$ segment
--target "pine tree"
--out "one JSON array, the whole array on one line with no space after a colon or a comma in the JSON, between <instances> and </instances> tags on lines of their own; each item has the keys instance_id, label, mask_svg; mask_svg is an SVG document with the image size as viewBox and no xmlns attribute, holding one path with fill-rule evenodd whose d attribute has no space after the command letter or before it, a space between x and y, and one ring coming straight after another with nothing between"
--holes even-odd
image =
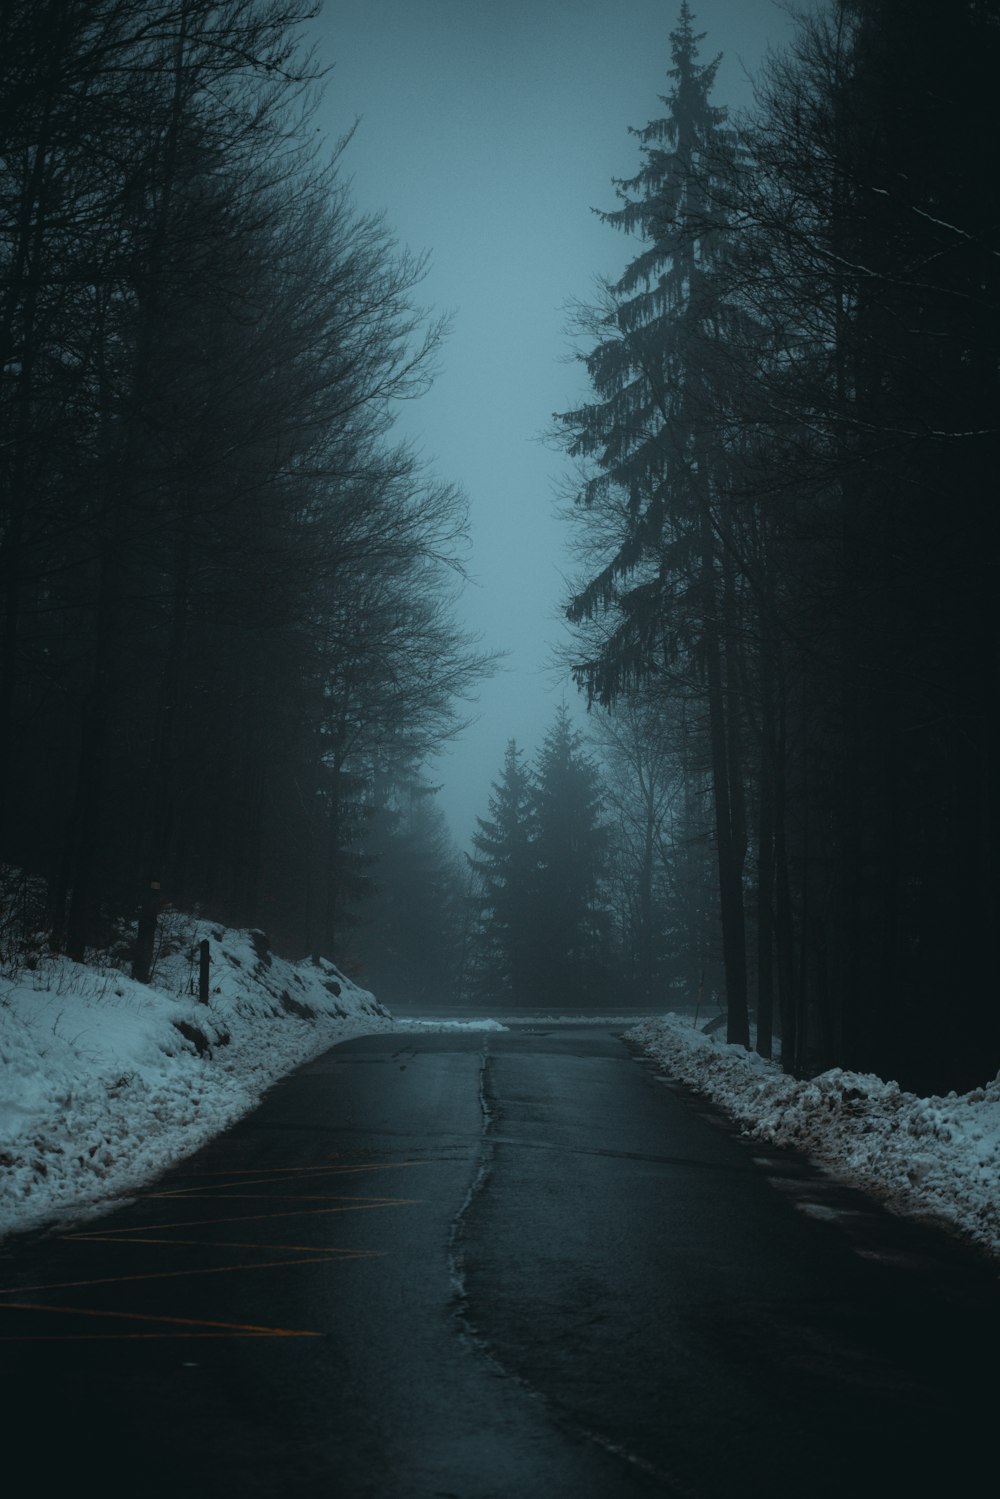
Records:
<instances>
[{"instance_id":1,"label":"pine tree","mask_svg":"<svg viewBox=\"0 0 1000 1499\"><path fill-rule=\"evenodd\" d=\"M598 1001L606 991L609 915L603 893L608 847L608 830L602 821L602 792L598 770L583 749L582 735L572 727L566 705L562 705L538 756L536 808L537 891L533 915L541 935L537 963L537 975L544 1003L565 1007Z\"/></svg>"},{"instance_id":2,"label":"pine tree","mask_svg":"<svg viewBox=\"0 0 1000 1499\"><path fill-rule=\"evenodd\" d=\"M533 1004L537 991L536 893L537 889L537 858L535 844L535 790L533 778L514 739L509 740L500 777L493 785L488 819L477 819L478 829L471 839L479 857L468 856L478 883L478 893L473 897L477 915L473 980L475 990L484 997L503 998L514 1004Z\"/></svg>"},{"instance_id":3,"label":"pine tree","mask_svg":"<svg viewBox=\"0 0 1000 1499\"><path fill-rule=\"evenodd\" d=\"M700 64L690 5L684 0L672 39L672 84L666 115L633 132L642 146L644 162L635 178L616 182L623 207L603 215L606 222L647 241L617 283L607 288L607 305L596 325L599 341L584 359L597 400L558 417L571 455L594 465L579 500L606 531L610 512L614 545L606 564L571 598L569 620L583 624L604 613L613 621L597 652L575 670L590 697L609 705L643 678L683 660L688 678L700 679L707 706L730 1040L748 1044L746 953L742 884L747 837L736 693L741 670L736 622L738 584L731 558L717 540L725 531L733 462L730 448L713 436L725 390L725 349L745 336L744 311L725 296L723 243L727 227L726 203L736 171L732 135L725 127L725 112L709 102L719 60Z\"/></svg>"}]
</instances>

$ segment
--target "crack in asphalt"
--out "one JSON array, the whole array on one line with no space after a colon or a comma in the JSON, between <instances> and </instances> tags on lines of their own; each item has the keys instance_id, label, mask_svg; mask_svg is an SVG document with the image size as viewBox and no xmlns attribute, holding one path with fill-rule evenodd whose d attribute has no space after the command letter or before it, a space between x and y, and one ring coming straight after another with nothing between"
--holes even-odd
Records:
<instances>
[{"instance_id":1,"label":"crack in asphalt","mask_svg":"<svg viewBox=\"0 0 1000 1499\"><path fill-rule=\"evenodd\" d=\"M449 1271L455 1293L457 1314L466 1340L477 1343L476 1335L467 1318L467 1296L463 1242L465 1219L474 1201L485 1188L493 1169L494 1152L489 1133L495 1116L488 1090L488 1077L490 1061L489 1044L487 1040L483 1045L478 1076L478 1093L481 1121L479 1136L479 1158L476 1172L450 1228L448 1241Z\"/></svg>"},{"instance_id":2,"label":"crack in asphalt","mask_svg":"<svg viewBox=\"0 0 1000 1499\"><path fill-rule=\"evenodd\" d=\"M497 1145L503 1143L519 1144L531 1142L508 1141L492 1132L501 1114L491 1081L491 1061L488 1041L483 1044L478 1080L479 1103L482 1121L478 1167L450 1229L448 1242L449 1268L455 1296L455 1314L462 1340L468 1348L488 1363L497 1374L516 1385L532 1400L542 1405L554 1423L568 1434L596 1445L615 1458L652 1479L673 1499L705 1499L703 1494L675 1476L638 1455L603 1433L589 1427L556 1403L541 1389L504 1364L494 1351L488 1338L473 1320L465 1270L464 1242L467 1218L474 1204L487 1187L494 1172ZM598 1150L579 1152L606 1155L633 1155L630 1153ZM538 1148L572 1149L568 1147L538 1145ZM660 1157L634 1156L639 1159L665 1159ZM699 1164L681 1161L677 1164Z\"/></svg>"}]
</instances>

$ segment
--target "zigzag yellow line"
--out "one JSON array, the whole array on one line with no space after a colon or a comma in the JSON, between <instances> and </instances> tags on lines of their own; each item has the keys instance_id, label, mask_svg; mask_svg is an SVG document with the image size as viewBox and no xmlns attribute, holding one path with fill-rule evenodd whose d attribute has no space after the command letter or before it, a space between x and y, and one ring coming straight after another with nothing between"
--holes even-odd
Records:
<instances>
[{"instance_id":1,"label":"zigzag yellow line","mask_svg":"<svg viewBox=\"0 0 1000 1499\"><path fill-rule=\"evenodd\" d=\"M76 1288L132 1282L147 1281L228 1273L243 1270L254 1270L315 1263L329 1263L345 1256L338 1254L323 1253L315 1257L262 1262L251 1264L240 1264L143 1273L7 1288L0 1290L0 1296L17 1295L29 1292ZM13 1302L2 1302L0 1307L18 1305ZM108 1313L108 1315L131 1315L124 1313ZM377 1257L379 1252L374 1252L372 1257Z\"/></svg>"},{"instance_id":2,"label":"zigzag yellow line","mask_svg":"<svg viewBox=\"0 0 1000 1499\"><path fill-rule=\"evenodd\" d=\"M228 1216L212 1219L183 1220L167 1223L149 1223L129 1228L111 1230L100 1236L82 1233L61 1236L66 1240L85 1242L89 1239L105 1238L109 1241L149 1231L162 1231L173 1228L202 1227L217 1224L251 1222L267 1222L281 1218L309 1216L321 1216L339 1212L362 1211L369 1209L420 1203L421 1199L341 1199L353 1203L348 1207L320 1208L307 1208L297 1212Z\"/></svg>"},{"instance_id":3,"label":"zigzag yellow line","mask_svg":"<svg viewBox=\"0 0 1000 1499\"><path fill-rule=\"evenodd\" d=\"M381 1257L382 1251L359 1249L343 1249L335 1246L286 1244L267 1241L229 1241L148 1237L124 1239L110 1236L88 1235L82 1242L95 1243L109 1243L124 1246L149 1244L163 1246L191 1246L216 1248L229 1247L252 1249L282 1250L320 1254L327 1254L332 1258L346 1258ZM7 1293L0 1290L0 1295Z\"/></svg>"},{"instance_id":4,"label":"zigzag yellow line","mask_svg":"<svg viewBox=\"0 0 1000 1499\"><path fill-rule=\"evenodd\" d=\"M295 1175L338 1175L390 1170L427 1164L422 1161L402 1161L368 1165L308 1167L279 1167L267 1168L265 1174L261 1175L261 1168L202 1174L217 1177L257 1176L257 1180L248 1182L234 1182L235 1186L263 1185L281 1181ZM141 1194L144 1199L196 1196L204 1192L210 1192L218 1186L217 1181L204 1186L194 1186Z\"/></svg>"},{"instance_id":5,"label":"zigzag yellow line","mask_svg":"<svg viewBox=\"0 0 1000 1499\"><path fill-rule=\"evenodd\" d=\"M50 1312L65 1315L149 1322L195 1328L211 1328L217 1330L210 1334L199 1334L205 1336L312 1337L324 1336L320 1332L269 1327L253 1324L226 1323L212 1320L95 1309L58 1307L32 1303L5 1303L9 1309L37 1312ZM30 1335L13 1336L2 1335L0 1341L17 1341L34 1340ZM43 1335L46 1340L62 1340L62 1335ZM73 1337L89 1337L93 1335L69 1335Z\"/></svg>"}]
</instances>

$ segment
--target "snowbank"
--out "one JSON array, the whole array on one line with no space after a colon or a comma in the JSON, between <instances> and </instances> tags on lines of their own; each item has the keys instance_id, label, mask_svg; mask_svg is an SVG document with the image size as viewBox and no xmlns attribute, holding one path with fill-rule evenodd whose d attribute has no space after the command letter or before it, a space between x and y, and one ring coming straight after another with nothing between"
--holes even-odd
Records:
<instances>
[{"instance_id":1,"label":"snowbank","mask_svg":"<svg viewBox=\"0 0 1000 1499\"><path fill-rule=\"evenodd\" d=\"M1000 1258L1000 1079L960 1096L920 1098L874 1076L833 1069L805 1082L786 1077L776 1064L696 1030L689 1021L672 1014L638 1023L627 1034L673 1076L703 1093L724 1108L754 1138L800 1150L835 1175L870 1192L896 1212L934 1220Z\"/></svg>"},{"instance_id":2,"label":"snowbank","mask_svg":"<svg viewBox=\"0 0 1000 1499\"><path fill-rule=\"evenodd\" d=\"M378 1030L506 1029L498 1020L396 1020L328 961L291 963L269 952L260 935L173 916L151 986L137 984L109 962L79 965L59 956L37 956L35 968L0 980L0 1234L37 1228L59 1217L92 1215L161 1173L253 1108L269 1085L338 1042ZM676 1077L713 1098L753 1137L801 1150L835 1174L877 1195L896 1211L937 1220L1000 1258L1000 1080L961 1096L921 1099L875 1077L834 1070L798 1083L755 1054L703 1034L684 1018L640 1019L627 1034ZM210 948L210 998L207 1007L197 1001L197 946L205 938ZM532 1016L532 1025L622 1024L622 1017Z\"/></svg>"},{"instance_id":3,"label":"snowbank","mask_svg":"<svg viewBox=\"0 0 1000 1499\"><path fill-rule=\"evenodd\" d=\"M409 1018L397 1017L396 1028L401 1030L422 1028L437 1031L482 1031L493 1032L506 1031L509 1027L493 1019L459 1020L445 1019Z\"/></svg>"},{"instance_id":4,"label":"snowbank","mask_svg":"<svg viewBox=\"0 0 1000 1499\"><path fill-rule=\"evenodd\" d=\"M38 956L34 969L0 980L0 1234L37 1227L69 1211L79 1217L106 1207L110 1198L129 1193L245 1114L275 1080L344 1039L393 1027L393 1021L369 993L357 987L329 961L290 963L269 952L261 936L175 916L150 986L138 984L110 964L79 965L59 956ZM196 952L202 938L210 943L210 998L207 1006L198 1002Z\"/></svg>"}]
</instances>

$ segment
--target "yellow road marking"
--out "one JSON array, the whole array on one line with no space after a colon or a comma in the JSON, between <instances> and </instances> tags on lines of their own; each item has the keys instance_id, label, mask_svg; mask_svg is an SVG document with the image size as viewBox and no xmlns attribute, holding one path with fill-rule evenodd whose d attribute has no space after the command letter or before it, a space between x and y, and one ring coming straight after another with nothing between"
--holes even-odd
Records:
<instances>
[{"instance_id":1,"label":"yellow road marking","mask_svg":"<svg viewBox=\"0 0 1000 1499\"><path fill-rule=\"evenodd\" d=\"M346 1196L342 1194L262 1193L234 1192L228 1193L215 1193L199 1196L198 1201L217 1200L229 1201L240 1200L265 1201L332 1201L336 1202L353 1201L368 1202L374 1199ZM146 1194L146 1200L158 1198L182 1199L194 1194L180 1193Z\"/></svg>"},{"instance_id":2,"label":"yellow road marking","mask_svg":"<svg viewBox=\"0 0 1000 1499\"><path fill-rule=\"evenodd\" d=\"M79 1334L0 1334L0 1343L63 1343L83 1341L104 1341L197 1340L266 1339L276 1335L271 1333L227 1333L221 1332L207 1333L178 1331L159 1333L103 1333ZM306 1332L288 1335L307 1337L322 1336L322 1334Z\"/></svg>"},{"instance_id":3,"label":"yellow road marking","mask_svg":"<svg viewBox=\"0 0 1000 1499\"><path fill-rule=\"evenodd\" d=\"M327 1253L332 1257L370 1257L379 1256L384 1252L364 1249L345 1249L334 1246L288 1244L265 1241L227 1241L147 1237L123 1239L119 1237L90 1235L82 1242L95 1243L107 1243L125 1246L136 1244L195 1246L216 1248L229 1247L253 1249L297 1251L321 1254Z\"/></svg>"},{"instance_id":4,"label":"yellow road marking","mask_svg":"<svg viewBox=\"0 0 1000 1499\"><path fill-rule=\"evenodd\" d=\"M111 1230L109 1236L117 1238L153 1230L161 1232L174 1228L213 1226L217 1224L251 1222L267 1222L282 1218L309 1216L322 1216L339 1212L362 1211L371 1208L418 1204L423 1199L386 1199L344 1199L353 1203L363 1203L363 1206L324 1208L305 1208L297 1212L228 1216L212 1219L182 1220L163 1224L149 1223L134 1227ZM61 1236L67 1241L86 1241L100 1236L83 1233Z\"/></svg>"},{"instance_id":5,"label":"yellow road marking","mask_svg":"<svg viewBox=\"0 0 1000 1499\"><path fill-rule=\"evenodd\" d=\"M417 1165L428 1164L427 1160L404 1159L398 1161L370 1162L362 1161L346 1162L330 1160L323 1164L286 1166L276 1165L241 1168L234 1167L219 1171L201 1170L186 1173L180 1168L163 1173L165 1177L183 1178L187 1175L195 1180L205 1177L232 1176L267 1173L318 1173L386 1170Z\"/></svg>"},{"instance_id":6,"label":"yellow road marking","mask_svg":"<svg viewBox=\"0 0 1000 1499\"><path fill-rule=\"evenodd\" d=\"M42 1304L26 1303L6 1303L10 1309L38 1312L49 1312L67 1315L160 1323L180 1326L216 1329L215 1336L232 1333L259 1336L290 1337L318 1337L324 1334L314 1331L293 1330L250 1324L231 1323L212 1320L98 1309L57 1307Z\"/></svg>"},{"instance_id":7,"label":"yellow road marking","mask_svg":"<svg viewBox=\"0 0 1000 1499\"><path fill-rule=\"evenodd\" d=\"M383 1251L308 1245L159 1237L174 1229L242 1223L268 1223L276 1219L414 1205L422 1200L326 1194L264 1194L225 1191L226 1182L216 1180L208 1184L143 1195L150 1199L238 1200L312 1203L331 1202L338 1205L330 1207L309 1206L298 1210L138 1225L134 1227L61 1235L63 1242L254 1249L268 1254L278 1251L291 1252L301 1257L94 1278L46 1284L0 1288L0 1298L34 1292L218 1274L382 1256ZM71 1341L116 1338L310 1336L322 1334L127 1312L54 1307L0 1300L0 1308L136 1320L189 1327L212 1327L223 1331L170 1333L0 1335L0 1341ZM261 1176L261 1168L204 1174L226 1178L241 1177L231 1185L237 1188L272 1184L287 1185L297 1176L314 1181L317 1176L392 1169L425 1163L405 1161L371 1165L267 1168Z\"/></svg>"},{"instance_id":8,"label":"yellow road marking","mask_svg":"<svg viewBox=\"0 0 1000 1499\"><path fill-rule=\"evenodd\" d=\"M198 1173L202 1175L217 1177L257 1176L257 1181L233 1183L242 1186L265 1184L297 1175L326 1175L355 1174L372 1171L381 1171L427 1164L421 1161L403 1161L373 1165L306 1167L283 1167L244 1169L227 1172ZM193 1195L213 1190L219 1183L213 1182L204 1187L196 1186L177 1188L166 1191L141 1194L144 1199L151 1199ZM265 1175L259 1174L265 1168Z\"/></svg>"},{"instance_id":9,"label":"yellow road marking","mask_svg":"<svg viewBox=\"0 0 1000 1499\"><path fill-rule=\"evenodd\" d=\"M258 1270L295 1265L331 1263L344 1256L324 1253L313 1258L270 1261L253 1264L239 1264L115 1276L54 1283L49 1283L0 1289L0 1296L17 1295L26 1292L42 1291L165 1279L189 1277L226 1273L243 1270ZM0 1307L16 1305L16 1303L0 1303ZM377 1250L371 1257L379 1257Z\"/></svg>"}]
</instances>

